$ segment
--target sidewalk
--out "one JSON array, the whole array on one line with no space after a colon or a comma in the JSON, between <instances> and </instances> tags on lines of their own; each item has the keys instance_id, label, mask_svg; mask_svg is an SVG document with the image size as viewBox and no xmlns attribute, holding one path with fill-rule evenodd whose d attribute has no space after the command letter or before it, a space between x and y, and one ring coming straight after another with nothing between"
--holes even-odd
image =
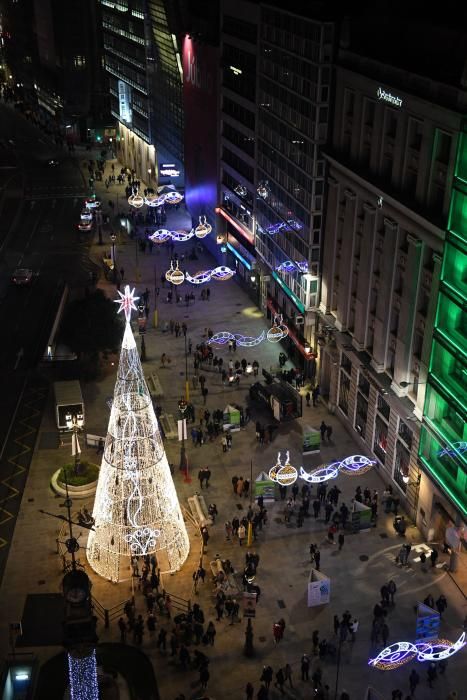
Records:
<instances>
[{"instance_id":1,"label":"sidewalk","mask_svg":"<svg viewBox=\"0 0 467 700\"><path fill-rule=\"evenodd\" d=\"M424 544L417 529L409 527L406 539L414 544L409 568L401 569L394 560L402 542L392 528L392 516L384 513L381 504L377 526L369 531L346 535L342 551L326 543L326 527L322 516L306 518L303 528L297 529L295 517L289 525L284 522L282 501L268 506L268 524L253 546L261 557L256 581L262 592L253 624L255 657L247 660L243 655L246 621L230 626L226 620L215 622L217 633L215 647L200 647L211 659L208 692L216 699L241 700L248 679L258 692L262 666L269 663L275 671L287 662L292 665L295 690L286 693L296 698L310 698L310 684L300 682L300 659L304 651L311 655L311 633L318 628L321 638L333 641L332 618L348 609L361 622L355 643L343 643L337 698L344 687L352 700L362 699L369 684L389 700L393 689L400 687L407 696L409 671L416 667L422 679L417 692L417 700L445 700L451 688L460 692L465 664L465 650L451 660L445 677L441 677L432 691L426 684L426 666L414 662L396 671L384 673L368 669L372 612L382 584L392 577L397 583L396 605L389 613L390 642L415 639L414 605L430 592L436 599L442 591L450 602L441 626L442 636L456 641L467 611L465 599L442 568L424 570L417 560L416 546ZM233 437L232 451L223 454L220 440L195 448L189 439L186 447L193 483L186 484L179 470L179 442L165 441L168 460L175 465L174 479L181 504L185 505L188 496L199 490L198 469L208 464L212 473L210 489L205 492L206 501L216 503L219 514L207 548L205 568L209 572L209 560L217 555L230 559L236 571L243 571L245 548L225 539L224 522L246 512L249 502L232 494L231 478L235 475L250 479L251 460L253 477L275 465L278 451L290 451L290 464L307 469L356 453L358 448L340 422L321 405L308 408L303 400L303 419L281 425L271 444L259 445L255 437L255 420L270 421L263 412L252 407L252 421ZM125 269L125 282L141 291L150 288L150 312L145 340L148 360L142 365L146 374L156 371L164 389L163 409L177 418L177 404L185 385L184 339L163 332L165 320L185 322L194 348L202 339L207 325L215 332L226 330L255 335L268 328L268 322L234 281L210 283L211 301L200 301L200 289L195 289L196 301L187 308L184 304L166 303L162 288L158 301L159 327L153 328L154 283L169 266L168 244L154 246L152 254L139 254L136 266L134 242L122 236L117 243L117 265ZM60 563L54 551L59 522L38 514L39 508L60 514L62 500L53 496L48 485L51 475L69 454L63 450L38 449L34 456L1 593L0 612L4 620L20 619L26 593L58 592L61 580ZM196 698L197 671L182 671L176 661L160 652L146 630L143 646L155 665L161 699L172 700L181 692L188 698ZM105 377L96 383L83 384L88 433L106 435L109 410L106 401L113 393L116 367L109 364ZM321 570L331 578L331 604L308 609L306 601L310 542L317 542L321 550ZM219 373L200 371L206 375L209 392L206 405L211 412L233 402L245 406L248 388L255 378L242 379L239 388L223 387ZM192 574L196 567L200 544L194 532L190 531L192 547L189 559L179 574L165 577L164 584L168 591L193 600ZM333 427L332 442L323 444L319 455L302 457L302 429L305 424L318 428L322 420ZM112 585L91 574L94 596L108 608L127 598L131 591L128 583ZM339 476L340 500L349 504L357 485L377 489L381 497L384 486L376 469L358 478ZM254 349L238 348L234 359L258 360L261 368L277 364L281 347L266 341ZM216 618L209 574L195 596L205 613L206 622ZM320 665L332 700L336 681L336 658L320 662L313 656L313 666ZM287 625L283 642L273 644L272 624L283 616ZM212 260L204 253L197 262L185 262L191 274L212 266ZM186 219L183 208L168 215L168 229L180 228ZM118 641L119 635L115 621L107 631L99 624L100 641ZM41 427L42 435L53 430L52 396ZM115 286L101 277L98 284L111 298L117 296ZM189 392L197 413L204 405L199 389ZM160 355L165 352L173 359L169 368L160 368ZM104 248L93 242L90 255L97 262ZM144 600L137 591L137 613L145 614ZM175 246L179 255L192 247L192 241ZM229 354L225 347L214 352L227 363ZM38 649L41 660L51 655L55 649ZM269 697L273 700L281 695L272 684ZM102 195L103 200L117 196L111 191ZM164 618L156 624L170 630ZM29 562L33 573L26 573L24 563ZM191 379L193 362L189 358L188 371ZM86 544L84 532L79 543ZM78 509L84 502L74 502Z\"/></svg>"}]
</instances>

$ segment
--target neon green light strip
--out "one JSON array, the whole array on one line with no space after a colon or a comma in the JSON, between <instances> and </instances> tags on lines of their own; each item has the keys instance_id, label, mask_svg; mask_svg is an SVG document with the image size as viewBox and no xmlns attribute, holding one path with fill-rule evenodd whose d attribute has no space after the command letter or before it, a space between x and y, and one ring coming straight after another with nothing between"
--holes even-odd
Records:
<instances>
[{"instance_id":1,"label":"neon green light strip","mask_svg":"<svg viewBox=\"0 0 467 700\"><path fill-rule=\"evenodd\" d=\"M433 468L430 463L423 455L419 455L419 458L434 478L443 488L447 492L449 496L455 503L459 508L463 514L463 515L467 515L467 508L466 504L459 499L449 486L444 479L440 478L439 474Z\"/></svg>"},{"instance_id":2,"label":"neon green light strip","mask_svg":"<svg viewBox=\"0 0 467 700\"><path fill-rule=\"evenodd\" d=\"M298 297L294 293L279 276L276 272L273 271L272 274L273 277L278 283L285 293L293 302L302 313L305 313L305 307Z\"/></svg>"}]
</instances>

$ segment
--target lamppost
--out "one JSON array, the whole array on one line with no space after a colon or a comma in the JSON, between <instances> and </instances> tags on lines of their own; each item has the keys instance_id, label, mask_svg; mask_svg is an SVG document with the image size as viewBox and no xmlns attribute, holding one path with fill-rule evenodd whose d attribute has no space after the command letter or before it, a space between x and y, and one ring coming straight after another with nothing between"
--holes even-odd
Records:
<instances>
[{"instance_id":1,"label":"lamppost","mask_svg":"<svg viewBox=\"0 0 467 700\"><path fill-rule=\"evenodd\" d=\"M75 475L79 474L80 468L80 456L81 450L78 438L78 433L83 429L84 421L84 415L80 413L75 415L69 414L65 417L67 428L72 431L72 455L74 458L74 471Z\"/></svg>"},{"instance_id":2,"label":"lamppost","mask_svg":"<svg viewBox=\"0 0 467 700\"><path fill-rule=\"evenodd\" d=\"M189 392L188 369L188 364L187 341L187 331L185 327L184 334L184 341L185 363L185 398L187 403L189 400Z\"/></svg>"},{"instance_id":3,"label":"lamppost","mask_svg":"<svg viewBox=\"0 0 467 700\"><path fill-rule=\"evenodd\" d=\"M116 264L115 247L116 237L115 233L112 232L110 235L110 239L112 244L112 258L113 270L112 268L113 276L113 281L115 284L117 277Z\"/></svg>"},{"instance_id":4,"label":"lamppost","mask_svg":"<svg viewBox=\"0 0 467 700\"><path fill-rule=\"evenodd\" d=\"M157 266L155 262L154 267L154 328L158 328L158 311L157 306L158 290L159 292L157 285Z\"/></svg>"},{"instance_id":5,"label":"lamppost","mask_svg":"<svg viewBox=\"0 0 467 700\"><path fill-rule=\"evenodd\" d=\"M253 525L251 519L248 520L247 537L247 547L251 547L253 543ZM250 459L250 485L249 489L250 495L250 512L252 508L253 484L253 463Z\"/></svg>"},{"instance_id":6,"label":"lamppost","mask_svg":"<svg viewBox=\"0 0 467 700\"><path fill-rule=\"evenodd\" d=\"M185 433L186 427L185 418L185 414L188 404L186 400L182 397L178 402L178 406L181 416L181 441L180 464L180 470L183 470L185 473L185 477L184 479L185 483L191 483L191 479L188 473L188 463L186 455L185 440Z\"/></svg>"}]
</instances>

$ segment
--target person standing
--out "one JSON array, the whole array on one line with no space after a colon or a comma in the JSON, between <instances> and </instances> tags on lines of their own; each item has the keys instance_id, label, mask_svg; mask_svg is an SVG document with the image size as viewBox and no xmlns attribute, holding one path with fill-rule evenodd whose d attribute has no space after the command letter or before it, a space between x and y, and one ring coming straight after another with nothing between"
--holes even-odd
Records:
<instances>
[{"instance_id":1,"label":"person standing","mask_svg":"<svg viewBox=\"0 0 467 700\"><path fill-rule=\"evenodd\" d=\"M248 682L245 688L245 696L246 700L253 700L254 694L254 689L253 685L249 682Z\"/></svg>"},{"instance_id":2,"label":"person standing","mask_svg":"<svg viewBox=\"0 0 467 700\"><path fill-rule=\"evenodd\" d=\"M126 642L127 628L125 621L121 616L118 621L118 625L120 632L120 639L121 643L125 644Z\"/></svg>"},{"instance_id":3,"label":"person standing","mask_svg":"<svg viewBox=\"0 0 467 700\"><path fill-rule=\"evenodd\" d=\"M306 406L309 407L310 407L310 402L311 396L309 391L308 391L305 396L306 402Z\"/></svg>"},{"instance_id":4,"label":"person standing","mask_svg":"<svg viewBox=\"0 0 467 700\"><path fill-rule=\"evenodd\" d=\"M341 551L345 541L345 537L343 533L340 533L338 537L338 543L339 551Z\"/></svg>"},{"instance_id":5,"label":"person standing","mask_svg":"<svg viewBox=\"0 0 467 700\"><path fill-rule=\"evenodd\" d=\"M321 556L319 548L318 550L317 548L314 555L315 561L315 567L319 572L320 568L320 558Z\"/></svg>"},{"instance_id":6,"label":"person standing","mask_svg":"<svg viewBox=\"0 0 467 700\"><path fill-rule=\"evenodd\" d=\"M390 603L393 607L395 603L394 601L394 597L397 590L397 587L394 581L392 579L388 582L387 586L389 594L390 599Z\"/></svg>"},{"instance_id":7,"label":"person standing","mask_svg":"<svg viewBox=\"0 0 467 700\"><path fill-rule=\"evenodd\" d=\"M242 542L244 539L246 534L246 530L243 524L240 524L238 530L238 534L239 546L242 546Z\"/></svg>"},{"instance_id":8,"label":"person standing","mask_svg":"<svg viewBox=\"0 0 467 700\"><path fill-rule=\"evenodd\" d=\"M202 490L205 477L204 469L200 469L198 473L198 478L200 485L200 490L201 488Z\"/></svg>"},{"instance_id":9,"label":"person standing","mask_svg":"<svg viewBox=\"0 0 467 700\"><path fill-rule=\"evenodd\" d=\"M326 433L327 427L324 421L322 421L320 426L321 440L323 442L324 442Z\"/></svg>"},{"instance_id":10,"label":"person standing","mask_svg":"<svg viewBox=\"0 0 467 700\"><path fill-rule=\"evenodd\" d=\"M302 656L301 661L301 677L302 681L308 681L309 679L309 674L310 660L307 654L305 652Z\"/></svg>"}]
</instances>

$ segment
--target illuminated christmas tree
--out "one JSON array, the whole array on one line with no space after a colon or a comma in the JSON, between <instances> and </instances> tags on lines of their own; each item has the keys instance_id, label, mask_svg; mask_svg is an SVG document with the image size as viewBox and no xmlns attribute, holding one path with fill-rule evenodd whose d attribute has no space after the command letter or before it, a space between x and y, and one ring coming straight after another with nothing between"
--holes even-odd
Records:
<instances>
[{"instance_id":1,"label":"illuminated christmas tree","mask_svg":"<svg viewBox=\"0 0 467 700\"><path fill-rule=\"evenodd\" d=\"M126 322L113 400L93 511L94 529L90 531L87 547L88 561L96 573L114 582L126 579L130 574L131 557L155 554L162 572L173 572L180 568L188 556L189 540L150 396L143 374L137 347L130 325L131 310L136 309L134 293L127 285L118 302L125 314Z\"/></svg>"}]
</instances>

